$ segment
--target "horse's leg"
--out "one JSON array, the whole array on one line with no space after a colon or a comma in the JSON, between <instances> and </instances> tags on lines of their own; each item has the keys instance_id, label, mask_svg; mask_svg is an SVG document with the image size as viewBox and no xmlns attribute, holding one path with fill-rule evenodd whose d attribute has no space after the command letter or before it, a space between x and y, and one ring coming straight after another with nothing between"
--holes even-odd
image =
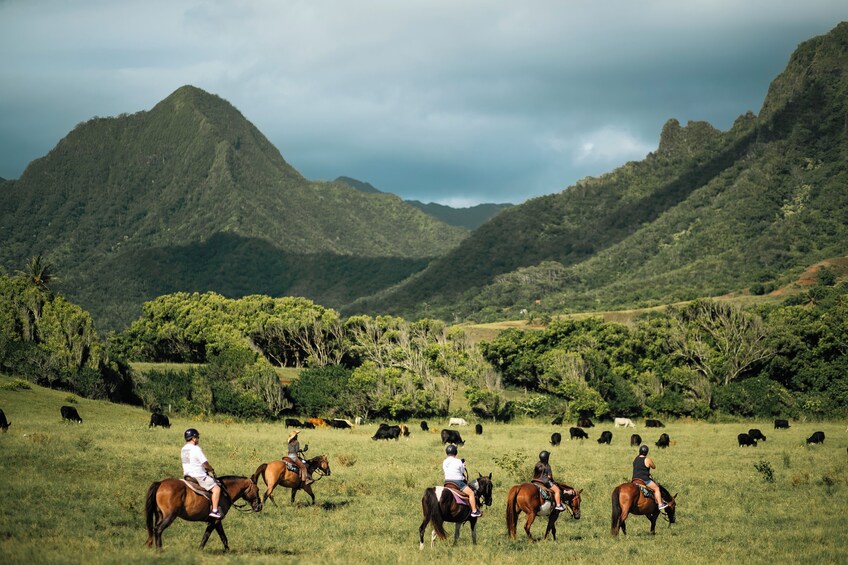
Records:
<instances>
[{"instance_id":1,"label":"horse's leg","mask_svg":"<svg viewBox=\"0 0 848 565\"><path fill-rule=\"evenodd\" d=\"M477 519L473 517L470 521L471 532L473 545L476 545L477 541L476 534L476 527Z\"/></svg>"},{"instance_id":2,"label":"horse's leg","mask_svg":"<svg viewBox=\"0 0 848 565\"><path fill-rule=\"evenodd\" d=\"M164 515L158 526L156 527L155 531L156 547L160 549L162 548L162 534L165 529L177 518L177 513L174 509L170 514Z\"/></svg>"},{"instance_id":3,"label":"horse's leg","mask_svg":"<svg viewBox=\"0 0 848 565\"><path fill-rule=\"evenodd\" d=\"M555 524L559 514L557 511L553 511L549 516L548 522L545 534L544 539L547 539L548 534L551 533L554 541L556 541L556 529Z\"/></svg>"},{"instance_id":4,"label":"horse's leg","mask_svg":"<svg viewBox=\"0 0 848 565\"><path fill-rule=\"evenodd\" d=\"M424 533L428 524L430 520L427 509L426 503L422 499L422 507L424 518L422 523L419 529L419 533L420 543L419 549L422 550L424 549ZM433 533L435 534L435 530Z\"/></svg>"},{"instance_id":5,"label":"horse's leg","mask_svg":"<svg viewBox=\"0 0 848 565\"><path fill-rule=\"evenodd\" d=\"M215 530L215 520L211 520L208 524L206 528L200 544L200 549L204 548L212 531Z\"/></svg>"},{"instance_id":6,"label":"horse's leg","mask_svg":"<svg viewBox=\"0 0 848 565\"><path fill-rule=\"evenodd\" d=\"M650 532L651 535L655 535L655 528L656 522L659 516L659 512L654 512L647 515L647 516L650 521L651 525Z\"/></svg>"},{"instance_id":7,"label":"horse's leg","mask_svg":"<svg viewBox=\"0 0 848 565\"><path fill-rule=\"evenodd\" d=\"M455 525L455 534L453 544L455 546L457 545L461 527L462 526L462 522L457 522Z\"/></svg>"},{"instance_id":8,"label":"horse's leg","mask_svg":"<svg viewBox=\"0 0 848 565\"><path fill-rule=\"evenodd\" d=\"M307 493L311 497L311 501L314 506L315 502L315 496L312 491L311 486L312 485L306 485L302 487L302 490Z\"/></svg>"},{"instance_id":9,"label":"horse's leg","mask_svg":"<svg viewBox=\"0 0 848 565\"><path fill-rule=\"evenodd\" d=\"M529 541L535 541L531 533L531 526L535 519L536 515L534 511L532 512L527 512L527 519L524 528L527 534Z\"/></svg>"},{"instance_id":10,"label":"horse's leg","mask_svg":"<svg viewBox=\"0 0 848 565\"><path fill-rule=\"evenodd\" d=\"M223 528L222 521L217 519L215 522L215 528L224 546L224 551L229 551L228 540Z\"/></svg>"}]
</instances>

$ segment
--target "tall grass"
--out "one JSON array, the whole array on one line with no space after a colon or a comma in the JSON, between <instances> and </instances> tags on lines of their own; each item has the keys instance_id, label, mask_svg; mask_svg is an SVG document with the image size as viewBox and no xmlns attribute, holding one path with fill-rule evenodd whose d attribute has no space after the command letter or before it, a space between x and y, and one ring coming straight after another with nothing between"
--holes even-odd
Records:
<instances>
[{"instance_id":1,"label":"tall grass","mask_svg":"<svg viewBox=\"0 0 848 565\"><path fill-rule=\"evenodd\" d=\"M456 548L444 541L420 553L417 542L423 488L441 482L442 447L436 433L422 433L414 422L412 437L398 441L371 441L376 425L344 430L303 430L300 442L310 444L309 454L328 453L333 474L314 485L318 504L311 506L302 492L292 507L287 489L276 490L277 505L269 503L260 514L232 513L224 523L233 552L224 555L215 533L204 551L197 550L204 526L179 520L164 532L164 550L159 554L143 546L146 536L143 513L145 491L152 481L182 473L178 456L186 426L200 429L202 447L219 474L247 474L283 453L286 431L281 424L191 420L171 414L172 429L148 429L149 416L142 409L82 399L75 404L85 422L80 425L61 422L59 409L68 394L34 387L28 390L2 387L11 380L0 376L0 405L13 425L0 439L0 560L4 563L222 562L279 563L281 559L326 563L426 563L449 560L465 563L514 563L563 561L597 563L655 560L662 562L845 562L843 501L848 494L845 476L846 438L844 423L793 423L792 429L767 432L769 439L755 448L736 448L736 434L751 427L771 428L768 422L734 424L668 423L672 446L664 451L652 446L660 432L639 426L636 431L649 441L658 467L655 476L678 497L678 523L670 528L661 520L655 537L648 536L649 522L641 515L628 518L629 536L610 538L610 494L614 486L628 479L634 450L628 446L629 431L602 425L590 430L591 441L566 441L556 449L547 444L551 432L564 430L543 424L485 425L482 437L462 429L467 445L459 449L473 474L493 472L495 504L486 511L478 526L478 546L472 547L467 525ZM505 499L509 487L525 477L539 450L552 450L551 464L559 478L583 490L582 520L559 519L559 540L531 544L506 538ZM807 447L803 440L819 428L828 435L825 445ZM595 439L603 429L613 430L612 446L598 445ZM754 466L767 461L775 479L767 483ZM544 534L544 519L533 526L536 537ZM430 421L432 429L446 424Z\"/></svg>"}]
</instances>

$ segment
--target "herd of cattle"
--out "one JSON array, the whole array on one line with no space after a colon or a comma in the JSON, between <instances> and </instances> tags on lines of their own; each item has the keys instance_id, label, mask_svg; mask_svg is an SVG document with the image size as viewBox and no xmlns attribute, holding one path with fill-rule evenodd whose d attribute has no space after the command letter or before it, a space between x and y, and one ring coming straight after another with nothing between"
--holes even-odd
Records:
<instances>
[{"instance_id":1,"label":"herd of cattle","mask_svg":"<svg viewBox=\"0 0 848 565\"><path fill-rule=\"evenodd\" d=\"M766 441L766 436L758 429L751 429L746 433L742 433L738 434L737 439L739 447L757 446L757 441ZM823 444L825 439L825 434L821 431L815 431L810 437L806 439L806 444ZM788 429L790 426L788 420L782 419L776 419L774 422L774 429Z\"/></svg>"}]
</instances>

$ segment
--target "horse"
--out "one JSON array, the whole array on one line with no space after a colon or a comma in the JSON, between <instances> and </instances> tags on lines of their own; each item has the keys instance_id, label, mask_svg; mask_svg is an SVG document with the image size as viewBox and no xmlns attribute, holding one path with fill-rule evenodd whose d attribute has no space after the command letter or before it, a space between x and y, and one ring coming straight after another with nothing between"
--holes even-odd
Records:
<instances>
[{"instance_id":1,"label":"horse","mask_svg":"<svg viewBox=\"0 0 848 565\"><path fill-rule=\"evenodd\" d=\"M542 498L539 485L532 483L522 483L511 488L508 494L506 509L506 519L508 532L511 538L515 540L518 516L522 511L526 513L527 517L524 527L529 540L534 541L530 528L545 502ZM578 490L565 484L557 483L561 490L561 498L574 519L581 519L580 506L582 489ZM544 537L545 540L550 532L556 541L556 529L555 524L561 511L555 510L553 500L551 500L547 526Z\"/></svg>"},{"instance_id":2,"label":"horse","mask_svg":"<svg viewBox=\"0 0 848 565\"><path fill-rule=\"evenodd\" d=\"M612 493L612 516L611 535L617 536L619 528L626 536L626 528L625 521L629 514L645 515L651 523L650 534L655 535L655 524L661 512L653 496L646 497L641 494L639 486L635 483L629 482L616 486ZM677 493L673 496L663 487L658 485L660 489L662 499L668 502L669 506L665 509L668 517L669 525L675 523L676 499Z\"/></svg>"},{"instance_id":3,"label":"horse","mask_svg":"<svg viewBox=\"0 0 848 565\"><path fill-rule=\"evenodd\" d=\"M222 518L218 519L209 517L211 502L203 496L196 493L180 479L169 478L151 483L147 493L145 507L148 536L145 546L162 549L162 533L178 517L188 521L204 521L208 523L199 547L203 549L212 531L217 531L226 552L230 548L223 528L222 521L228 511L240 498L244 498L255 512L261 511L262 507L256 483L249 478L237 476L226 476L217 479L221 487L221 496L219 504Z\"/></svg>"},{"instance_id":4,"label":"horse","mask_svg":"<svg viewBox=\"0 0 848 565\"><path fill-rule=\"evenodd\" d=\"M471 517L471 506L458 504L448 488L438 487L427 487L422 498L422 506L424 519L419 529L420 549L424 549L424 532L428 524L432 521L433 529L431 537L431 546L435 546L435 538L446 539L447 536L443 527L443 522L451 522L456 523L454 541L454 546L458 542L461 525L467 521L471 525L472 541L476 546L476 528L477 518ZM492 506L492 474L485 476L478 473L479 477L468 484L474 491L478 509L483 505ZM438 488L442 489L440 497L436 493Z\"/></svg>"},{"instance_id":5,"label":"horse","mask_svg":"<svg viewBox=\"0 0 848 565\"><path fill-rule=\"evenodd\" d=\"M293 505L297 490L304 490L311 498L312 504L315 505L315 497L310 486L302 483L299 471L292 471L287 468L284 461L280 459L267 463L262 463L251 477L258 485L258 478L260 474L268 487L262 498L263 504L269 497L276 506L273 496L274 489L278 485L292 489L291 496L291 501ZM310 476L316 471L320 474L319 479L325 476L330 476L331 472L326 455L321 454L305 461L307 472Z\"/></svg>"}]
</instances>

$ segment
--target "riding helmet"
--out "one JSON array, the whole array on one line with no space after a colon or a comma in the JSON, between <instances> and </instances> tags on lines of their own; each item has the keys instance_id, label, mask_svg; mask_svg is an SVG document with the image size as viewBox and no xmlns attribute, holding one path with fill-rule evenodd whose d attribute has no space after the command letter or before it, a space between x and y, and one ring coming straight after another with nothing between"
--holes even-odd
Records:
<instances>
[{"instance_id":1,"label":"riding helmet","mask_svg":"<svg viewBox=\"0 0 848 565\"><path fill-rule=\"evenodd\" d=\"M543 451L539 453L539 460L544 463L547 464L549 460L550 453L547 451Z\"/></svg>"},{"instance_id":2,"label":"riding helmet","mask_svg":"<svg viewBox=\"0 0 848 565\"><path fill-rule=\"evenodd\" d=\"M186 441L188 441L195 437L199 439L200 435L198 431L197 430L193 428L188 428L184 433L184 437Z\"/></svg>"},{"instance_id":3,"label":"riding helmet","mask_svg":"<svg viewBox=\"0 0 848 565\"><path fill-rule=\"evenodd\" d=\"M639 454L642 455L647 455L649 451L649 449L647 445L641 445L639 449Z\"/></svg>"},{"instance_id":4,"label":"riding helmet","mask_svg":"<svg viewBox=\"0 0 848 565\"><path fill-rule=\"evenodd\" d=\"M446 447L446 453L447 455L456 456L458 452L456 446L452 444L451 444Z\"/></svg>"}]
</instances>

